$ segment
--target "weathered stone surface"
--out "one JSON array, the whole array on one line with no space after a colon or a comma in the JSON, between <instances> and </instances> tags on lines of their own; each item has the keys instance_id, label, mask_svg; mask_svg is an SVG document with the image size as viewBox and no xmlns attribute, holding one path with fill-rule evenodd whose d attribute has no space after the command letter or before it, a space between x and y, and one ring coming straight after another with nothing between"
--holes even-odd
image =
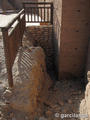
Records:
<instances>
[{"instance_id":1,"label":"weathered stone surface","mask_svg":"<svg viewBox=\"0 0 90 120\"><path fill-rule=\"evenodd\" d=\"M89 117L90 120L90 84L89 82L86 88L85 96L86 106Z\"/></svg>"},{"instance_id":2,"label":"weathered stone surface","mask_svg":"<svg viewBox=\"0 0 90 120\"><path fill-rule=\"evenodd\" d=\"M40 108L42 112L43 104L43 102L47 99L45 99L48 94L48 89L51 85L51 80L48 74L47 74L45 62L45 56L42 48L38 47L32 47L29 49L24 49L22 53L22 55L20 55L19 68L20 66L19 70L20 76L22 76L20 80L17 82L16 80L15 86L13 91L13 95L10 99L10 106L15 109L18 110L31 113L34 114L39 111L40 113ZM31 66L26 66L28 63L28 58L29 59L29 65ZM24 65L22 64L26 64ZM26 62L27 60L27 63Z\"/></svg>"},{"instance_id":3,"label":"weathered stone surface","mask_svg":"<svg viewBox=\"0 0 90 120\"><path fill-rule=\"evenodd\" d=\"M80 105L80 112L81 114L85 114L88 115L88 118L83 119L83 118L80 120L90 120L90 83L88 83L88 85L86 87L85 95L85 99L83 99Z\"/></svg>"},{"instance_id":4,"label":"weathered stone surface","mask_svg":"<svg viewBox=\"0 0 90 120\"><path fill-rule=\"evenodd\" d=\"M86 102L85 99L83 99L80 105L80 114L87 114ZM83 120L82 118L81 120ZM86 120L87 120L87 119L86 118Z\"/></svg>"}]
</instances>

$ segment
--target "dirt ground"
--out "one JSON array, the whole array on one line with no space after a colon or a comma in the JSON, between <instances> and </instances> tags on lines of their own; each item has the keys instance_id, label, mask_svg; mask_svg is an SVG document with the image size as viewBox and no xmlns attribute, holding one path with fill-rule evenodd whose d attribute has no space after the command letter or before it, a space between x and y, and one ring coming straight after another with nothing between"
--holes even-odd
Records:
<instances>
[{"instance_id":1,"label":"dirt ground","mask_svg":"<svg viewBox=\"0 0 90 120\"><path fill-rule=\"evenodd\" d=\"M84 96L84 89L83 85L81 81L83 80L79 79L71 78L73 79L66 79L58 81L56 80L53 85L49 90L49 95L46 102L44 103L44 107L43 114L40 116L35 116L34 120L67 120L79 120L79 118L74 118L66 117L65 119L65 114L79 114L79 107L80 103ZM2 37L0 32L0 120L32 120L28 114L23 113L19 111L13 110L13 109L9 107L9 101L6 100L4 96L6 90L9 90L7 80L7 75L5 63L4 50L3 46L3 42ZM19 61L16 61L16 66L14 68L14 79L15 81L18 77L17 70L17 62ZM53 78L54 80L54 77Z\"/></svg>"}]
</instances>

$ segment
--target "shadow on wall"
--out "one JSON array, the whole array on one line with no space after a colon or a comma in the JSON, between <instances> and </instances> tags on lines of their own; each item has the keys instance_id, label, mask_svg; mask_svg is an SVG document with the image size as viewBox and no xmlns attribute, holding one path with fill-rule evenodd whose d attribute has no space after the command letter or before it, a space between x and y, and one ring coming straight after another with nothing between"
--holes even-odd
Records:
<instances>
[{"instance_id":1,"label":"shadow on wall","mask_svg":"<svg viewBox=\"0 0 90 120\"><path fill-rule=\"evenodd\" d=\"M54 59L57 73L59 72L59 66L58 68L59 62L60 48L60 38L61 28L59 20L55 9L54 11L54 16L53 29L53 45L55 53L54 55Z\"/></svg>"}]
</instances>

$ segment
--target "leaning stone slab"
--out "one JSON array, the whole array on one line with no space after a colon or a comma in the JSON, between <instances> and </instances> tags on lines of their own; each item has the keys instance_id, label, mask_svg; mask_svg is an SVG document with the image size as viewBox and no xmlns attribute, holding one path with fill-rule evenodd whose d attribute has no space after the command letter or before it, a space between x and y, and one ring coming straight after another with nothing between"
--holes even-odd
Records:
<instances>
[{"instance_id":1,"label":"leaning stone slab","mask_svg":"<svg viewBox=\"0 0 90 120\"><path fill-rule=\"evenodd\" d=\"M29 48L24 48L19 52L21 52L19 56L18 66L19 78L16 80L14 88L12 92L13 92L12 96L9 98L10 104L10 106L14 109L29 113L34 114L36 114L38 111L41 112L43 111L43 104L46 100L48 95L48 90L52 83L50 78L48 74L47 75L45 59L45 55L42 48L40 47L31 47Z\"/></svg>"}]
</instances>

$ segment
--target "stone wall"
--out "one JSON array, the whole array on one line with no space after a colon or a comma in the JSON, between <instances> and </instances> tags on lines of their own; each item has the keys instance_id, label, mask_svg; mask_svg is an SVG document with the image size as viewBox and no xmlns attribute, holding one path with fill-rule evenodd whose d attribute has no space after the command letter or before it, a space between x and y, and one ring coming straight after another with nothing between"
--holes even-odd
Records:
<instances>
[{"instance_id":1,"label":"stone wall","mask_svg":"<svg viewBox=\"0 0 90 120\"><path fill-rule=\"evenodd\" d=\"M62 77L66 75L66 76L70 74L71 75L78 76L82 76L85 70L86 56L88 46L88 42L90 35L90 16L89 12L90 8L90 2L89 0L85 1L87 0L80 1L82 0L67 0L69 1L63 0L54 0L55 7L56 13L57 14L60 27L61 27L59 31L60 37L59 39L59 36L57 40L58 46L59 59L58 57L59 64L58 62L59 68L59 73ZM57 21L56 17L55 16L54 21ZM61 7L57 7L61 4L62 3ZM57 34L57 31L54 33Z\"/></svg>"},{"instance_id":2,"label":"stone wall","mask_svg":"<svg viewBox=\"0 0 90 120\"><path fill-rule=\"evenodd\" d=\"M27 39L31 43L35 46L41 46L43 48L46 55L46 59L47 69L52 70L54 65L54 59L53 61L54 57L54 51L53 47L52 34L53 32L52 25L47 25L49 26L45 25L41 25L43 26L35 26L27 27L26 30L26 36L28 36Z\"/></svg>"}]
</instances>

